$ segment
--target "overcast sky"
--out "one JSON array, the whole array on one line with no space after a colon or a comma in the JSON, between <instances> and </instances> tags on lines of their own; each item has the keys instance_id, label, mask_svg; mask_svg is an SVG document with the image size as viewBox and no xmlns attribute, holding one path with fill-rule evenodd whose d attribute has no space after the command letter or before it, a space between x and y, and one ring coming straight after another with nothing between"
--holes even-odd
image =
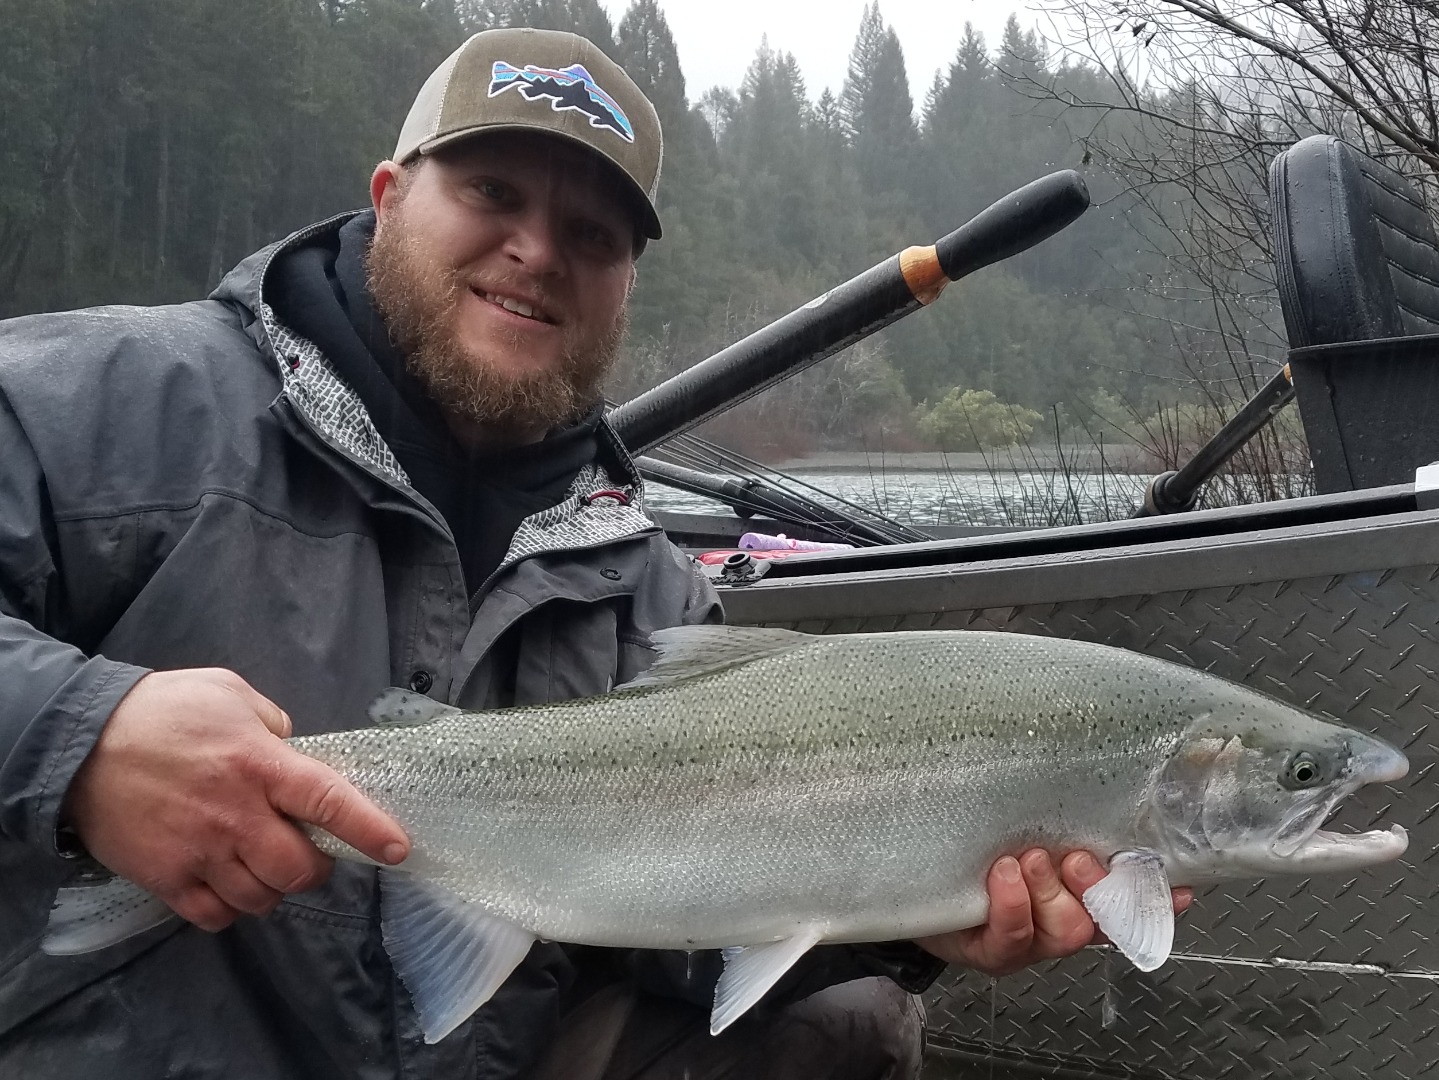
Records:
<instances>
[{"instance_id":1,"label":"overcast sky","mask_svg":"<svg viewBox=\"0 0 1439 1080\"><path fill-rule=\"evenodd\" d=\"M865 0L659 0L680 55L688 97L693 104L711 85L738 87L765 34L774 50L793 53L802 71L811 101L827 86L838 96L865 6ZM1023 28L1033 28L1039 17L1025 10L1025 0L880 0L881 17L894 28L903 47L912 96L920 108L936 69L947 69L955 54L966 20L973 23L993 52L1010 11L1015 11ZM602 0L617 26L629 0Z\"/></svg>"}]
</instances>

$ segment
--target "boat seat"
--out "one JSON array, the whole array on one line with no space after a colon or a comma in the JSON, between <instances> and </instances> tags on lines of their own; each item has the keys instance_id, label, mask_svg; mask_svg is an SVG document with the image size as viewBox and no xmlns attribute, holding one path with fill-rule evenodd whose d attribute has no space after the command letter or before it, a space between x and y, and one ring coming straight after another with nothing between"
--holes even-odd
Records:
<instances>
[{"instance_id":1,"label":"boat seat","mask_svg":"<svg viewBox=\"0 0 1439 1080\"><path fill-rule=\"evenodd\" d=\"M1439 244L1432 218L1407 178L1332 135L1315 135L1301 141L1274 158L1269 175L1275 260L1282 313L1290 346L1288 359L1319 493L1413 483L1416 468L1439 459L1439 291Z\"/></svg>"},{"instance_id":2,"label":"boat seat","mask_svg":"<svg viewBox=\"0 0 1439 1080\"><path fill-rule=\"evenodd\" d=\"M1439 333L1439 244L1432 221L1412 184L1404 176L1332 135L1312 135L1274 158L1269 179L1275 255L1282 311L1290 347Z\"/></svg>"}]
</instances>

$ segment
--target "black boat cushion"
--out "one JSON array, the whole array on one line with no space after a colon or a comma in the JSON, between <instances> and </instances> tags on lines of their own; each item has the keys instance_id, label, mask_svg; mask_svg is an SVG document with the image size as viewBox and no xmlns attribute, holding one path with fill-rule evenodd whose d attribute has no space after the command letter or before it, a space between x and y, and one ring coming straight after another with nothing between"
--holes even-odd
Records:
<instances>
[{"instance_id":1,"label":"black boat cushion","mask_svg":"<svg viewBox=\"0 0 1439 1080\"><path fill-rule=\"evenodd\" d=\"M1334 136L1315 134L1278 155L1271 164L1269 181L1274 237L1274 249L1282 311L1291 348L1439 332L1439 244L1432 221L1408 179Z\"/></svg>"}]
</instances>

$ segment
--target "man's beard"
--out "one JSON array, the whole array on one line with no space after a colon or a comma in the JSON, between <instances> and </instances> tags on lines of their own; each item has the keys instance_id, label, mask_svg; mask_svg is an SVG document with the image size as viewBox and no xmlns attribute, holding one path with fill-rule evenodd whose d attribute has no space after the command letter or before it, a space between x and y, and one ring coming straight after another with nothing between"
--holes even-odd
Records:
<instances>
[{"instance_id":1,"label":"man's beard","mask_svg":"<svg viewBox=\"0 0 1439 1080\"><path fill-rule=\"evenodd\" d=\"M627 327L627 312L623 306L612 325L589 335L570 325L564 329L564 347L559 363L547 369L519 372L499 370L487 355L467 347L459 340L458 313L471 287L462 272L436 262L407 228L402 205L376 233L368 257L368 283L376 306L384 318L392 339L406 358L407 368L420 380L429 395L453 418L480 426L496 435L530 435L575 421L600 399L600 385L613 365ZM491 291L504 292L509 282L488 274L483 285ZM515 332L510 348L520 350L520 335ZM528 280L524 292L534 294L535 284Z\"/></svg>"}]
</instances>

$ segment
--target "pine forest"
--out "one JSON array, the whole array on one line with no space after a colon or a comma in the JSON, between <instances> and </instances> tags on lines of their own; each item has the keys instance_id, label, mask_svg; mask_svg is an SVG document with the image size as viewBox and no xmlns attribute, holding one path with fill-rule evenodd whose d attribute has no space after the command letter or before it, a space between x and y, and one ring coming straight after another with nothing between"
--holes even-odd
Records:
<instances>
[{"instance_id":1,"label":"pine forest","mask_svg":"<svg viewBox=\"0 0 1439 1080\"><path fill-rule=\"evenodd\" d=\"M532 25L580 31L620 62L657 104L667 138L660 206L667 234L640 258L627 348L609 393L626 399L907 246L931 243L1010 190L1057 169L1079 169L1094 196L1089 213L1041 246L953 285L936 303L710 425L715 437L782 455L821 449L964 449L1037 438L1070 441L1097 433L1183 444L1231 410L1281 365L1285 347L1268 249L1266 167L1276 152L1314 131L1340 134L1428 185L1439 158L1433 96L1405 90L1427 85L1435 16L1422 0L1383 5L1294 3L1267 36L1197 0L1158 0L1119 7L1086 0L1052 3L1045 35L1012 17L997 42L968 29L938 73L908 71L899 40L874 2L856 27L843 89L811 93L792 55L761 44L738 87L689 85L658 0L633 0L616 25L596 0L0 0L0 317L97 304L177 302L203 296L238 259L304 225L365 204L370 170L391 152L400 123L422 79L469 33L495 25ZM1286 53L1288 40L1338 42L1334 63L1305 67L1305 51ZM1388 84L1341 58L1389 70ZM1351 38L1323 37L1328 18Z\"/></svg>"}]
</instances>

